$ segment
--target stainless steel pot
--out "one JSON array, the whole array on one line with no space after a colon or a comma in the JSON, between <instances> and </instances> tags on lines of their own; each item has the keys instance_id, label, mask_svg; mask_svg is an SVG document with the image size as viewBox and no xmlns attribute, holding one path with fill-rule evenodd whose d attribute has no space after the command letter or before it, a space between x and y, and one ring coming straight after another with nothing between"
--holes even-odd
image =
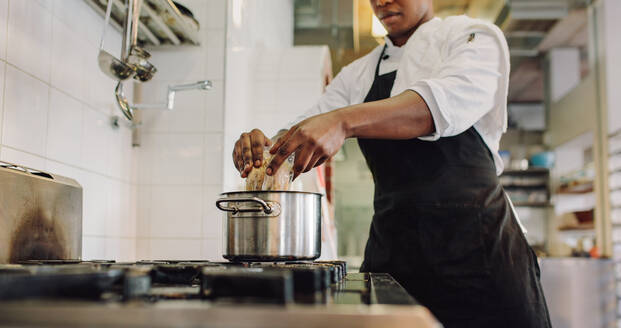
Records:
<instances>
[{"instance_id":1,"label":"stainless steel pot","mask_svg":"<svg viewBox=\"0 0 621 328\"><path fill-rule=\"evenodd\" d=\"M245 192L229 192L221 194L222 198L216 200L216 206L225 213L224 233L226 237L223 257L232 261L278 261L311 260L320 257L321 243L321 194L315 193L288 191L249 191Z\"/></svg>"}]
</instances>

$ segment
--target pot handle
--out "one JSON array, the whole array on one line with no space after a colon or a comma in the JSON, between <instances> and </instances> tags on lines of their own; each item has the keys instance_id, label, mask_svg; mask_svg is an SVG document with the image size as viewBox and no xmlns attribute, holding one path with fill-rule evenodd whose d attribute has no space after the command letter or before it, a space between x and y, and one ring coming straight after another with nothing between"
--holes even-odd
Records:
<instances>
[{"instance_id":1,"label":"pot handle","mask_svg":"<svg viewBox=\"0 0 621 328\"><path fill-rule=\"evenodd\" d=\"M263 211L266 214L271 214L273 211L272 207L265 201L257 197L248 197L246 198L221 198L216 201L216 205L220 210L228 212L232 212L234 214L242 212L259 212ZM257 203L263 207L261 208L241 208L234 206L224 206L223 203L229 203L231 202L246 202Z\"/></svg>"}]
</instances>

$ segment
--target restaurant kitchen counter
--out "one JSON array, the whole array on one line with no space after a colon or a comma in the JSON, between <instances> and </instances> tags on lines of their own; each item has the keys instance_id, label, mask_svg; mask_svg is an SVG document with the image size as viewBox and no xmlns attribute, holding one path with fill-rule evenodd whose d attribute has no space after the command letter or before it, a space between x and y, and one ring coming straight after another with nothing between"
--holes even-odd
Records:
<instances>
[{"instance_id":1,"label":"restaurant kitchen counter","mask_svg":"<svg viewBox=\"0 0 621 328\"><path fill-rule=\"evenodd\" d=\"M122 326L145 327L165 326L186 327L317 327L326 325L344 327L438 327L437 322L426 308L420 305L388 274L374 273L347 273L345 262L265 263L234 263L159 261L146 261L131 263L99 262L95 261L60 264L40 263L0 266L0 326L76 327L81 326L115 327Z\"/></svg>"},{"instance_id":2,"label":"restaurant kitchen counter","mask_svg":"<svg viewBox=\"0 0 621 328\"><path fill-rule=\"evenodd\" d=\"M299 305L283 307L265 305L217 306L204 302L198 303L186 301L179 301L157 304L134 303L120 304L100 304L76 302L11 302L3 304L0 308L0 326L59 327L117 327L121 326L142 327L162 327L166 326L183 327L331 327L411 327L430 328L438 326L427 309L421 306L385 305L364 306L360 305L336 305L327 307L305 306Z\"/></svg>"}]
</instances>

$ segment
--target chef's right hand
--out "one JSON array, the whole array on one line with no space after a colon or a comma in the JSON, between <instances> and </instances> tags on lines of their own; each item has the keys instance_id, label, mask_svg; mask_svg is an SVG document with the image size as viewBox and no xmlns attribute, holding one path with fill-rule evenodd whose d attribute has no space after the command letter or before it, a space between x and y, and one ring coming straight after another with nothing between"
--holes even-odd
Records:
<instances>
[{"instance_id":1,"label":"chef's right hand","mask_svg":"<svg viewBox=\"0 0 621 328\"><path fill-rule=\"evenodd\" d=\"M253 166L257 168L261 167L263 160L263 152L265 146L271 146L272 143L270 139L266 137L262 131L258 129L254 129L251 131L246 133L242 133L239 139L236 143L232 154L234 165L240 173L242 178L246 178L251 170Z\"/></svg>"}]
</instances>

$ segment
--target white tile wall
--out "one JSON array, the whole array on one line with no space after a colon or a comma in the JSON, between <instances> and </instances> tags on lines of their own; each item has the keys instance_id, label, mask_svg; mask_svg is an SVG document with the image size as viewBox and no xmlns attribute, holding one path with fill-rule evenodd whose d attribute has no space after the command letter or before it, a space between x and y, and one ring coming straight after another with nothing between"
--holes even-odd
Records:
<instances>
[{"instance_id":1,"label":"white tile wall","mask_svg":"<svg viewBox=\"0 0 621 328\"><path fill-rule=\"evenodd\" d=\"M7 60L40 79L47 82L50 78L51 53L52 35L52 16L48 9L43 7L36 2L30 1L11 1L9 7L8 23Z\"/></svg>"},{"instance_id":2,"label":"white tile wall","mask_svg":"<svg viewBox=\"0 0 621 328\"><path fill-rule=\"evenodd\" d=\"M230 152L241 133L258 126L263 128L266 117L256 113L271 111L275 106L278 98L285 96L277 92L278 80L277 72L282 68L284 50L293 46L293 0L268 1L260 2L252 0L238 0L241 5L228 8L228 17L240 17L239 21L227 20L225 100L223 155L220 165L223 171L223 186L227 191L239 188L242 181L231 163ZM266 133L272 134L276 127ZM284 120L279 116L276 121ZM233 9L242 11L234 13Z\"/></svg>"},{"instance_id":3,"label":"white tile wall","mask_svg":"<svg viewBox=\"0 0 621 328\"><path fill-rule=\"evenodd\" d=\"M52 89L50 95L50 101L47 137L47 154L48 158L60 161L64 161L70 164L79 166L82 162L82 147L83 149L82 137L84 125L83 105L78 101L61 92L56 89Z\"/></svg>"},{"instance_id":4,"label":"white tile wall","mask_svg":"<svg viewBox=\"0 0 621 328\"><path fill-rule=\"evenodd\" d=\"M0 3L0 59L6 59L6 50L7 34L8 0L1 0Z\"/></svg>"},{"instance_id":5,"label":"white tile wall","mask_svg":"<svg viewBox=\"0 0 621 328\"><path fill-rule=\"evenodd\" d=\"M94 66L96 63L97 49L91 46L76 33L77 28L67 25L58 19L54 19L52 23L52 46L51 57L54 64L51 68L51 84L60 89L78 98L83 101L89 101L87 91L90 86L88 83L89 75L84 74L87 66Z\"/></svg>"},{"instance_id":6,"label":"white tile wall","mask_svg":"<svg viewBox=\"0 0 621 328\"><path fill-rule=\"evenodd\" d=\"M214 87L208 91L196 91L178 92L175 99L175 109L171 111L146 110L142 112L141 145L138 151L138 173L136 229L137 241L136 256L140 258L201 259L222 260L220 246L222 233L214 203L217 195L222 191L223 125L224 101L224 83L226 0L187 0L181 2L192 10L201 26L201 47L166 48L152 49L151 54L158 71L153 80L147 83L138 85L140 98L136 101L152 103L164 103L167 84L188 83L207 79L212 81Z\"/></svg>"},{"instance_id":7,"label":"white tile wall","mask_svg":"<svg viewBox=\"0 0 621 328\"><path fill-rule=\"evenodd\" d=\"M201 239L163 239L151 238L149 241L149 259L160 259L183 260L189 260L204 259L202 249L203 244Z\"/></svg>"},{"instance_id":8,"label":"white tile wall","mask_svg":"<svg viewBox=\"0 0 621 328\"><path fill-rule=\"evenodd\" d=\"M5 146L3 146L2 151L0 155L0 159L7 162L12 163L18 163L25 166L33 168L43 168L46 166L46 162L45 158L28 153Z\"/></svg>"},{"instance_id":9,"label":"white tile wall","mask_svg":"<svg viewBox=\"0 0 621 328\"><path fill-rule=\"evenodd\" d=\"M229 73L225 69L227 50L236 43L270 48L278 44L292 42L292 0L267 4L249 1L244 6L246 20L235 38L227 33L227 0L184 0L180 1L193 11L201 26L201 46L149 49L158 71L153 81L135 86L140 90L134 102L164 102L166 85L206 79L212 80L214 87L209 91L177 92L175 111L144 111L140 148L131 148L131 130L125 126L113 130L109 116L118 114L113 99L114 82L98 70L96 58L103 21L83 0L0 0L0 91L0 159L18 163L74 178L84 187L83 228L83 258L127 260L144 259L222 259L222 216L213 203L223 189L224 166L230 166L230 147L224 144L229 135L239 135L244 118L238 117L237 125L225 125L225 90ZM120 51L121 35L110 28L105 41L106 50L118 56ZM247 100L253 94L247 88L235 86L234 95ZM133 85L126 84L126 92L131 98ZM245 31L252 32L241 41L236 39ZM266 112L270 110L267 99L262 103ZM238 67L236 72L243 74L244 67ZM231 102L231 113L236 113Z\"/></svg>"},{"instance_id":10,"label":"white tile wall","mask_svg":"<svg viewBox=\"0 0 621 328\"><path fill-rule=\"evenodd\" d=\"M204 238L221 240L223 227L223 214L213 205L214 201L218 198L221 192L221 188L217 185L210 186L205 186L203 198L202 202L204 205L202 221L203 235Z\"/></svg>"},{"instance_id":11,"label":"white tile wall","mask_svg":"<svg viewBox=\"0 0 621 328\"><path fill-rule=\"evenodd\" d=\"M3 103L4 105L4 93L5 87L4 89L5 82L4 84L4 79L0 79L0 142L2 139L2 124L4 108ZM0 77L4 77L5 76L6 66L5 62L1 61L3 62L0 62Z\"/></svg>"},{"instance_id":12,"label":"white tile wall","mask_svg":"<svg viewBox=\"0 0 621 328\"><path fill-rule=\"evenodd\" d=\"M132 171L136 155L131 146L131 130L125 126L115 130L109 123L111 114L117 114L113 101L114 82L102 74L97 66L96 54L103 21L83 0L0 0L0 94L0 108L1 143L0 159L70 177L75 179L83 186L83 258L130 260L136 258L136 191ZM111 52L117 52L120 47L121 34L111 29L107 37ZM130 97L132 87L128 85Z\"/></svg>"},{"instance_id":13,"label":"white tile wall","mask_svg":"<svg viewBox=\"0 0 621 328\"><path fill-rule=\"evenodd\" d=\"M158 238L200 238L202 234L201 228L202 210L202 186L155 186L152 188L151 197L150 236Z\"/></svg>"},{"instance_id":14,"label":"white tile wall","mask_svg":"<svg viewBox=\"0 0 621 328\"><path fill-rule=\"evenodd\" d=\"M273 136L281 129L285 127L314 104L323 92L324 69L330 60L329 49L325 46L314 46L294 47L284 45L280 47L268 48L259 47L230 51L227 64L227 85L232 86L226 96L226 100L229 105L226 112L225 125L227 132L225 136L225 149L231 149L241 132L257 128L261 129L267 136ZM224 185L228 188L234 188L240 183L240 179L235 175L235 170L228 158L224 158ZM239 92L245 92L251 101L247 102L237 99ZM248 56L242 56L239 52L247 52ZM250 69L237 69L237 67L250 67ZM246 117L246 121L241 121L239 117Z\"/></svg>"},{"instance_id":15,"label":"white tile wall","mask_svg":"<svg viewBox=\"0 0 621 328\"><path fill-rule=\"evenodd\" d=\"M5 84L5 100L3 126L3 134L2 139L4 144L11 146L24 151L45 156L46 152L46 142L47 120L49 101L49 85L20 70L10 64L6 69Z\"/></svg>"}]
</instances>

